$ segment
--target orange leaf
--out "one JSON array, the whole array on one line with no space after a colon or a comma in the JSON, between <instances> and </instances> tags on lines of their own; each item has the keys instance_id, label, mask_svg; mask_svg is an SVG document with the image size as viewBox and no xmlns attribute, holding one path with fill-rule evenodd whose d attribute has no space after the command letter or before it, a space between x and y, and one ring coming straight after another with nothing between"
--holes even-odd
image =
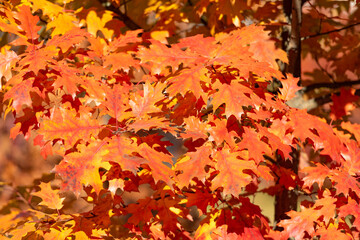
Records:
<instances>
[{"instance_id":1,"label":"orange leaf","mask_svg":"<svg viewBox=\"0 0 360 240\"><path fill-rule=\"evenodd\" d=\"M151 171L153 178L157 181L161 180L168 184L171 187L173 182L172 177L174 176L174 172L170 166L172 165L172 156L159 152L150 147L147 144L143 143L139 145L137 151L142 157L148 161L148 164L152 171Z\"/></svg>"},{"instance_id":2,"label":"orange leaf","mask_svg":"<svg viewBox=\"0 0 360 240\"><path fill-rule=\"evenodd\" d=\"M11 98L13 99L12 107L17 111L15 112L20 112L21 109L23 104L30 106L32 105L32 101L30 95L30 91L32 88L32 84L33 86L34 79L27 79L18 84L10 89L9 91L5 93L4 97L4 101Z\"/></svg>"},{"instance_id":3,"label":"orange leaf","mask_svg":"<svg viewBox=\"0 0 360 240\"><path fill-rule=\"evenodd\" d=\"M206 100L208 98L202 87L202 85L206 83L210 84L211 80L207 75L208 70L201 66L196 68L184 69L177 74L169 78L168 82L172 84L167 88L166 92L168 92L172 96L176 96L177 92L184 96L189 90L194 94L197 99L201 97Z\"/></svg>"},{"instance_id":4,"label":"orange leaf","mask_svg":"<svg viewBox=\"0 0 360 240\"><path fill-rule=\"evenodd\" d=\"M21 5L18 10L17 18L21 23L19 26L24 33L25 35L32 44L34 44L34 41L38 39L39 37L38 31L42 28L41 27L36 25L39 21L39 17L37 16L33 16L31 12L30 7L25 5Z\"/></svg>"},{"instance_id":5,"label":"orange leaf","mask_svg":"<svg viewBox=\"0 0 360 240\"><path fill-rule=\"evenodd\" d=\"M43 119L39 133L43 135L45 140L51 140L60 139L64 140L64 146L67 148L71 148L78 140L82 140L84 143L90 140L91 136L96 136L99 132L101 128L99 122L95 119L91 119L91 114L88 109L84 107L80 110L81 113L79 117L78 114L74 109L65 107L60 109L54 109L54 113L51 117Z\"/></svg>"},{"instance_id":6,"label":"orange leaf","mask_svg":"<svg viewBox=\"0 0 360 240\"><path fill-rule=\"evenodd\" d=\"M314 225L314 221L316 221L321 215L320 211L310 208L301 207L301 212L297 212L293 210L287 213L287 215L292 219L281 220L279 224L278 225L284 228L287 237L283 239L287 239L288 237L292 237L296 240L302 240L305 234L305 230L310 236L313 236L315 232Z\"/></svg>"},{"instance_id":7,"label":"orange leaf","mask_svg":"<svg viewBox=\"0 0 360 240\"><path fill-rule=\"evenodd\" d=\"M130 72L129 71L131 67L135 67L138 68L139 62L132 57L131 55L126 53L121 52L119 53L113 53L105 56L103 65L106 67L111 65L112 67L112 71L115 72L122 69L126 72Z\"/></svg>"},{"instance_id":8,"label":"orange leaf","mask_svg":"<svg viewBox=\"0 0 360 240\"><path fill-rule=\"evenodd\" d=\"M354 220L353 224L356 228L360 228L360 209L358 203L354 200L350 198L348 198L348 204L344 205L341 208L340 206L339 216L343 218L344 218L349 215L351 215L355 217L355 222Z\"/></svg>"},{"instance_id":9,"label":"orange leaf","mask_svg":"<svg viewBox=\"0 0 360 240\"><path fill-rule=\"evenodd\" d=\"M78 89L77 85L83 83L82 78L78 75L80 75L80 70L74 67L70 67L68 63L65 61L60 61L56 63L58 64L52 66L52 68L60 73L60 76L57 76L56 80L55 80L53 85L57 88L64 87L66 92L72 95L74 95Z\"/></svg>"},{"instance_id":10,"label":"orange leaf","mask_svg":"<svg viewBox=\"0 0 360 240\"><path fill-rule=\"evenodd\" d=\"M252 96L254 95L253 91L242 84L238 82L231 82L231 84L222 84L218 82L212 85L219 90L213 94L213 99L211 103L213 104L215 110L221 105L225 103L225 114L227 118L233 115L240 118L244 111L243 112L242 106L258 106L263 102L256 96Z\"/></svg>"},{"instance_id":11,"label":"orange leaf","mask_svg":"<svg viewBox=\"0 0 360 240\"><path fill-rule=\"evenodd\" d=\"M45 69L48 64L50 63L54 63L53 57L56 55L57 51L53 46L41 48L39 49L35 46L29 46L24 54L20 56L23 57L19 62L20 67L22 67L26 72L33 71L36 75L40 69Z\"/></svg>"},{"instance_id":12,"label":"orange leaf","mask_svg":"<svg viewBox=\"0 0 360 240\"><path fill-rule=\"evenodd\" d=\"M62 188L64 190L69 190L74 192L78 197L82 189L82 185L91 185L94 189L96 193L99 193L102 188L103 184L99 172L99 168L104 166L107 164L102 163L102 158L105 153L104 149L102 149L103 143L92 143L88 146L82 145L77 145L78 152L73 152L64 156L64 158L54 169L55 172L60 175L63 181Z\"/></svg>"},{"instance_id":13,"label":"orange leaf","mask_svg":"<svg viewBox=\"0 0 360 240\"><path fill-rule=\"evenodd\" d=\"M211 165L212 161L210 158L212 151L211 147L208 145L203 145L194 152L188 152L185 156L178 160L175 166L175 170L181 171L183 172L176 177L178 186L181 188L184 186L188 186L191 181L196 176L200 181L204 181L207 174L205 171L205 165Z\"/></svg>"},{"instance_id":14,"label":"orange leaf","mask_svg":"<svg viewBox=\"0 0 360 240\"><path fill-rule=\"evenodd\" d=\"M185 127L184 125L185 131L185 132L180 134L183 139L190 138L190 137L195 141L200 138L206 139L208 137L207 133L207 129L209 126L205 123L199 120L200 119L194 116L190 116L190 117L184 119Z\"/></svg>"},{"instance_id":15,"label":"orange leaf","mask_svg":"<svg viewBox=\"0 0 360 240\"><path fill-rule=\"evenodd\" d=\"M109 45L109 52L113 52L120 48L127 46L128 44L132 44L136 43L141 42L141 38L137 36L144 31L141 29L138 30L134 31L127 31L125 35L122 35L117 38L114 39Z\"/></svg>"},{"instance_id":16,"label":"orange leaf","mask_svg":"<svg viewBox=\"0 0 360 240\"><path fill-rule=\"evenodd\" d=\"M254 160L256 164L258 164L264 160L263 155L271 155L271 150L268 144L260 140L259 136L260 135L251 128L248 128L244 127L244 132L242 136L242 141L236 145L241 149L247 149L249 155L249 159L253 159Z\"/></svg>"},{"instance_id":17,"label":"orange leaf","mask_svg":"<svg viewBox=\"0 0 360 240\"><path fill-rule=\"evenodd\" d=\"M341 125L342 128L349 131L350 133L354 134L355 137L357 141L360 141L360 124L348 122L342 122Z\"/></svg>"},{"instance_id":18,"label":"orange leaf","mask_svg":"<svg viewBox=\"0 0 360 240\"><path fill-rule=\"evenodd\" d=\"M156 104L160 101L165 99L165 97L163 93L163 91L166 86L164 83L159 82L155 85L148 82L144 82L146 83L141 86L143 86L143 90L142 91L138 91L131 95L131 100L128 102L131 107L135 117L138 119L146 118L150 115L147 114L158 112L161 112L161 108L156 106Z\"/></svg>"},{"instance_id":19,"label":"orange leaf","mask_svg":"<svg viewBox=\"0 0 360 240\"><path fill-rule=\"evenodd\" d=\"M116 120L121 121L131 116L129 112L124 112L130 107L129 105L129 101L128 96L130 88L130 86L128 85L123 85L117 84L112 88L110 88L106 86L99 87L98 89L94 89L97 93L98 91L98 96L104 95L106 99L98 99L102 101L102 105L106 107L106 109L105 113L106 113L115 118Z\"/></svg>"},{"instance_id":20,"label":"orange leaf","mask_svg":"<svg viewBox=\"0 0 360 240\"><path fill-rule=\"evenodd\" d=\"M253 161L245 160L240 160L241 153L232 151L228 148L224 148L216 152L213 157L215 161L215 167L219 172L212 182L212 189L216 189L220 187L224 187L223 194L231 194L235 196L241 192L245 186L253 181L253 177L247 173L244 172L244 170L251 170L256 171L256 165Z\"/></svg>"},{"instance_id":21,"label":"orange leaf","mask_svg":"<svg viewBox=\"0 0 360 240\"><path fill-rule=\"evenodd\" d=\"M301 89L303 88L301 86L300 88L297 84L299 80L298 78L294 78L291 74L287 74L287 78L281 80L282 86L283 87L279 89L281 93L279 96L279 98L285 101L287 101L295 97L295 93Z\"/></svg>"},{"instance_id":22,"label":"orange leaf","mask_svg":"<svg viewBox=\"0 0 360 240\"><path fill-rule=\"evenodd\" d=\"M148 161L133 154L137 149L137 145L133 143L131 139L124 136L115 136L108 140L108 144L103 146L103 149L107 152L102 159L105 161L111 161L116 162L120 165L123 170L129 170L135 173L137 172L139 167L141 163L145 163Z\"/></svg>"},{"instance_id":23,"label":"orange leaf","mask_svg":"<svg viewBox=\"0 0 360 240\"><path fill-rule=\"evenodd\" d=\"M65 34L61 36L57 35L55 36L47 42L47 46L52 46L60 48L62 52L66 52L69 48L76 44L81 43L84 39L85 41L85 37L90 37L91 35L84 30L82 29L73 27L72 29Z\"/></svg>"},{"instance_id":24,"label":"orange leaf","mask_svg":"<svg viewBox=\"0 0 360 240\"><path fill-rule=\"evenodd\" d=\"M210 137L209 140L214 141L219 147L225 141L231 148L235 147L235 141L234 137L238 136L237 135L236 133L227 129L227 120L223 119L218 119L212 120L213 116L212 116L208 119L216 125L209 128Z\"/></svg>"},{"instance_id":25,"label":"orange leaf","mask_svg":"<svg viewBox=\"0 0 360 240\"><path fill-rule=\"evenodd\" d=\"M141 48L138 54L139 58L141 59L141 63L149 63L150 65L151 72L155 74L164 72L166 66L170 66L173 70L177 70L179 65L182 63L186 66L189 66L195 64L199 64L205 60L196 54L186 51L182 51L178 46L174 45L173 47L169 48L165 45L155 40L151 40L151 44L149 49Z\"/></svg>"}]
</instances>

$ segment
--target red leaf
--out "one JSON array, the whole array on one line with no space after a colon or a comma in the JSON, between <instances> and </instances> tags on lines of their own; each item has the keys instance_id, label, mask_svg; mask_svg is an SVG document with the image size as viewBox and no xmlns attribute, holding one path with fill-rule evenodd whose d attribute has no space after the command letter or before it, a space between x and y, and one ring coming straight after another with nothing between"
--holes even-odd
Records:
<instances>
[{"instance_id":1,"label":"red leaf","mask_svg":"<svg viewBox=\"0 0 360 240\"><path fill-rule=\"evenodd\" d=\"M132 214L130 218L128 219L128 223L131 223L137 225L142 221L145 223L146 222L147 222L154 217L153 212L153 210L157 208L157 202L153 199L149 197L148 197L144 199L140 199L135 203L131 204L126 207L126 212ZM142 212L141 213L141 214L138 213Z\"/></svg>"},{"instance_id":2,"label":"red leaf","mask_svg":"<svg viewBox=\"0 0 360 240\"><path fill-rule=\"evenodd\" d=\"M359 204L354 200L350 198L348 198L348 202L347 204L340 207L339 216L343 218L344 218L349 215L351 215L355 217L355 222L354 220L353 224L358 230L360 227L360 211Z\"/></svg>"},{"instance_id":3,"label":"red leaf","mask_svg":"<svg viewBox=\"0 0 360 240\"><path fill-rule=\"evenodd\" d=\"M355 89L349 89L341 88L339 96L335 94L332 95L332 100L333 104L331 106L331 110L333 114L335 114L336 119L339 119L344 116L348 114L347 113L355 108L354 102L356 102L359 98L359 96L354 95Z\"/></svg>"},{"instance_id":4,"label":"red leaf","mask_svg":"<svg viewBox=\"0 0 360 240\"><path fill-rule=\"evenodd\" d=\"M212 193L211 193L205 189L206 190L201 190L197 189L195 193L185 193L186 196L188 201L187 202L186 204L188 207L195 206L199 209L204 213L208 212L207 211L208 206L214 206L218 201L218 199L216 195Z\"/></svg>"}]
</instances>

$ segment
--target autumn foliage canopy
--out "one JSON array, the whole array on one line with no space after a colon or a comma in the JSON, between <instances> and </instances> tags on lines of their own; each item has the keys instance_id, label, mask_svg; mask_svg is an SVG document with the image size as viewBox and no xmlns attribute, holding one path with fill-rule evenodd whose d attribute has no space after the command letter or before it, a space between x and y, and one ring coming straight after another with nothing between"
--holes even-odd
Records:
<instances>
[{"instance_id":1,"label":"autumn foliage canopy","mask_svg":"<svg viewBox=\"0 0 360 240\"><path fill-rule=\"evenodd\" d=\"M40 148L44 160L53 155L61 156L62 160L54 166L51 176L61 184L43 180L28 185L27 192L1 208L0 223L1 239L262 239L358 239L360 229L360 187L358 179L360 171L359 125L348 121L349 111L355 108L358 97L353 88L321 88L315 93L306 92L308 97L331 95L329 107L318 107L314 114L288 104L307 90L302 86L327 82L332 75L342 83L359 74L359 69L354 67L348 58L347 64L340 65L339 40L351 36L352 40L343 43L351 53L359 54L359 36L350 29L330 35L307 38L318 31L309 27L302 31L304 57L319 54L332 66L332 73L323 68L306 75L307 81L300 82L296 74L280 66L289 65L288 52L283 50L278 35L287 24L282 12L282 1L186 1L83 1L14 0L1 3L0 28L2 33L0 62L2 117L14 116L14 123L9 136L14 139L20 134ZM298 207L286 212L283 218L273 222L263 215L262 206L252 201L252 196L259 193L277 196L290 192L299 196ZM308 17L325 22L323 31L331 31L340 25L330 25L339 18L330 19L309 1ZM63 208L70 194L87 202L91 209L69 213ZM146 195L129 202L125 196L146 188ZM350 21L360 20L355 1L350 1L357 12ZM304 12L303 25L307 28L312 20L306 20ZM308 47L319 42L315 49Z\"/></svg>"}]
</instances>

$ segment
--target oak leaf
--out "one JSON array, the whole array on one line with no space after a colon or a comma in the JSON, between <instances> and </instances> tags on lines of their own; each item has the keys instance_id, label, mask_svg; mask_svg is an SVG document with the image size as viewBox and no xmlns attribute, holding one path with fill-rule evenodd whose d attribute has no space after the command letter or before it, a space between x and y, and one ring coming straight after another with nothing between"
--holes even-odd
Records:
<instances>
[{"instance_id":1,"label":"oak leaf","mask_svg":"<svg viewBox=\"0 0 360 240\"><path fill-rule=\"evenodd\" d=\"M43 135L45 140L49 140L62 139L66 148L70 148L79 140L85 142L90 140L91 136L95 136L100 132L101 127L96 119L92 119L90 111L85 106L80 110L81 114L78 115L75 109L65 107L60 109L54 108L52 117L47 117L42 120L41 127L39 133Z\"/></svg>"},{"instance_id":2,"label":"oak leaf","mask_svg":"<svg viewBox=\"0 0 360 240\"><path fill-rule=\"evenodd\" d=\"M159 82L155 85L150 83L151 82L144 82L146 83L141 86L143 86L143 90L142 91L138 91L133 94L131 94L129 102L129 104L131 107L135 117L138 119L146 118L147 117L152 113L160 112L161 110L160 106L156 106L156 105L159 101L164 100L165 96L163 95L163 91L165 87L166 87L164 83Z\"/></svg>"},{"instance_id":3,"label":"oak leaf","mask_svg":"<svg viewBox=\"0 0 360 240\"><path fill-rule=\"evenodd\" d=\"M359 98L359 96L355 95L355 90L353 89L349 89L341 88L339 96L335 94L332 95L332 101L331 110L334 115L335 115L336 119L339 119L344 116L348 114L348 112L354 109L355 107L354 102L356 102Z\"/></svg>"},{"instance_id":4,"label":"oak leaf","mask_svg":"<svg viewBox=\"0 0 360 240\"><path fill-rule=\"evenodd\" d=\"M99 17L95 11L91 10L88 14L86 18L87 27L87 31L93 35L95 38L99 32L97 31L101 31L105 38L109 40L111 40L112 37L114 33L114 30L110 29L109 29L105 27L106 23L113 19L113 15L112 12L108 11L104 11L102 14L101 18Z\"/></svg>"},{"instance_id":5,"label":"oak leaf","mask_svg":"<svg viewBox=\"0 0 360 240\"><path fill-rule=\"evenodd\" d=\"M339 216L343 218L344 218L349 215L351 215L355 217L353 224L356 228L360 228L360 209L358 203L354 200L350 198L348 198L348 202L347 204L340 207L339 210Z\"/></svg>"},{"instance_id":6,"label":"oak leaf","mask_svg":"<svg viewBox=\"0 0 360 240\"><path fill-rule=\"evenodd\" d=\"M0 79L4 76L6 80L6 81L10 79L12 75L11 71L13 66L15 65L15 60L17 60L19 58L17 54L13 51L10 51L5 49L4 51L5 51L4 53L0 54ZM2 87L0 82L0 88Z\"/></svg>"},{"instance_id":7,"label":"oak leaf","mask_svg":"<svg viewBox=\"0 0 360 240\"><path fill-rule=\"evenodd\" d=\"M169 96L175 96L179 93L184 96L189 90L194 94L197 99L201 97L207 101L207 95L204 91L202 85L211 83L211 79L207 75L208 70L201 66L199 67L195 67L188 69L184 69L169 78L168 80L171 85L165 91L171 95Z\"/></svg>"}]
</instances>

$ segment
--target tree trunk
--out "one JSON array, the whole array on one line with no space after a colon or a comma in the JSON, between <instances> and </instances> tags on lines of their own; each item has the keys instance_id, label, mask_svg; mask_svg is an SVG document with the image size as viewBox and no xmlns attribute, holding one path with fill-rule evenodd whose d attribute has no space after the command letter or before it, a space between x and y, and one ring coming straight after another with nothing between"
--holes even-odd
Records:
<instances>
[{"instance_id":1,"label":"tree trunk","mask_svg":"<svg viewBox=\"0 0 360 240\"><path fill-rule=\"evenodd\" d=\"M301 43L300 32L301 22L302 0L283 0L283 9L288 21L289 25L284 27L282 35L283 44L282 45L283 49L288 53L289 63L283 65L282 70L284 72L293 74L294 77L301 77ZM297 209L297 200L298 196L294 190L289 190L284 188L275 198L275 223L276 223L283 219L287 218L286 212ZM280 161L279 163L280 167L291 169L296 175L298 171L299 157L299 151L295 149L293 153L293 162L285 161Z\"/></svg>"}]
</instances>

